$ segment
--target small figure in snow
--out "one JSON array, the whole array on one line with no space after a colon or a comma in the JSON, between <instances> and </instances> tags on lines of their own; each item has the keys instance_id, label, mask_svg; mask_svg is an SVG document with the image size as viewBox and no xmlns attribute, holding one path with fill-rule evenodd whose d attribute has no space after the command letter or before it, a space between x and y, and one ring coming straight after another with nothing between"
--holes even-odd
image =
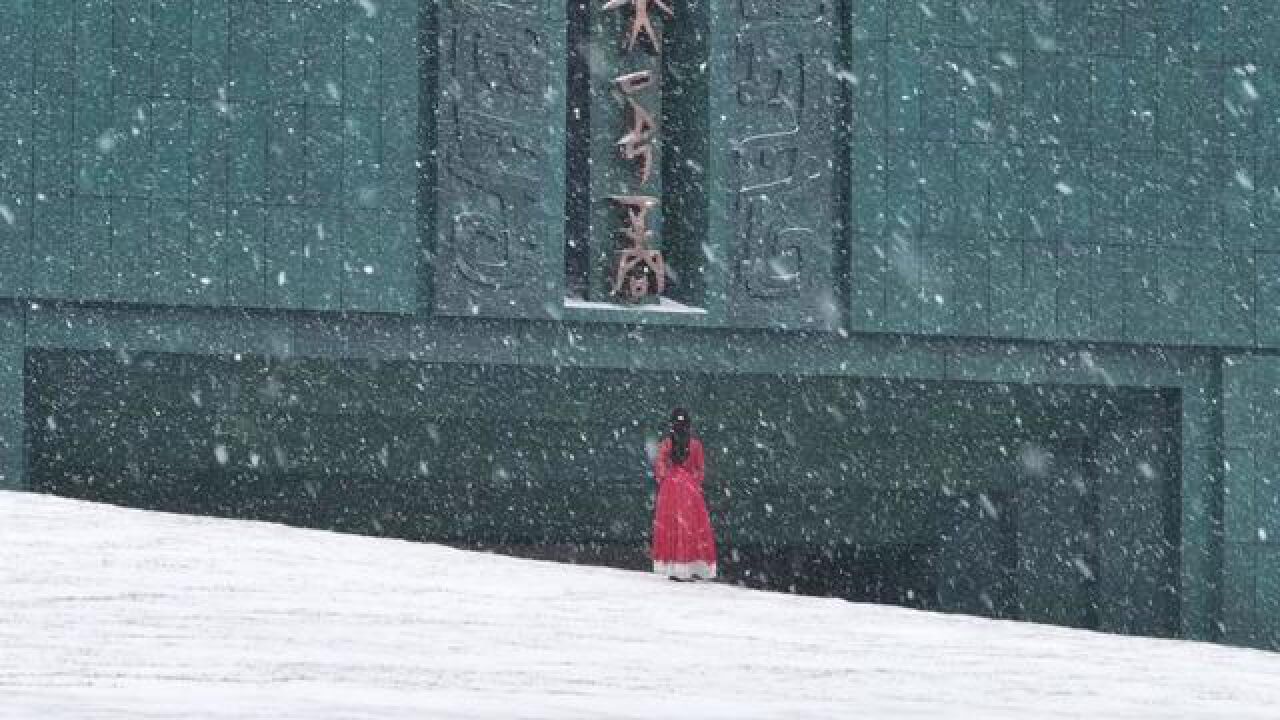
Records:
<instances>
[{"instance_id":1,"label":"small figure in snow","mask_svg":"<svg viewBox=\"0 0 1280 720\"><path fill-rule=\"evenodd\" d=\"M701 441L693 436L690 416L687 410L677 407L672 414L670 432L660 443L655 464L655 476L658 486L653 525L652 553L654 572L678 580L711 579L716 576L716 545L704 499L704 453Z\"/></svg>"}]
</instances>

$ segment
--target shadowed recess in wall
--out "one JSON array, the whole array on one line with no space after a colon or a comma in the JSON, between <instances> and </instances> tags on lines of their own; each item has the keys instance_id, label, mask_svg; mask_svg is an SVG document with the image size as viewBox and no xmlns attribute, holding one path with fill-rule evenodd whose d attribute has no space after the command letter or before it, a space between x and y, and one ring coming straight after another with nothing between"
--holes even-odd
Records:
<instances>
[{"instance_id":1,"label":"shadowed recess in wall","mask_svg":"<svg viewBox=\"0 0 1280 720\"><path fill-rule=\"evenodd\" d=\"M695 406L708 455L707 497L722 546L722 567L729 580L750 586L1153 635L1176 635L1178 612L1179 462L1177 396L1159 392L1100 388L583 370L519 367L40 352L28 356L27 393L31 484L38 490L159 510L210 514L494 549L539 557L644 568L652 490L648 454L673 404Z\"/></svg>"}]
</instances>

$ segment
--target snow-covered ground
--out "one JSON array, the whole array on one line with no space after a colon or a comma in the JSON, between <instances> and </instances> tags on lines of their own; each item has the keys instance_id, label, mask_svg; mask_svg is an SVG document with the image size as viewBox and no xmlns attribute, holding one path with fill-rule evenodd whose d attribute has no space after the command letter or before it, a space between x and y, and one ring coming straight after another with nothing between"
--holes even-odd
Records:
<instances>
[{"instance_id":1,"label":"snow-covered ground","mask_svg":"<svg viewBox=\"0 0 1280 720\"><path fill-rule=\"evenodd\" d=\"M719 584L678 584L645 574L513 559L440 547L295 529L272 525L141 512L48 497L0 492L0 718L130 718L371 718L987 718L1280 718L1280 655L1203 644L1130 638L751 591Z\"/></svg>"}]
</instances>

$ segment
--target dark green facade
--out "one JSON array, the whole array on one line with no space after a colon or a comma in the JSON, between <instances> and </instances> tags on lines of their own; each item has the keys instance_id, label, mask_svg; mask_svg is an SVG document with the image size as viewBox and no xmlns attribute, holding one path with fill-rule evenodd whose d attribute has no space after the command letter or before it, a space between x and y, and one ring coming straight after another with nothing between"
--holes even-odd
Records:
<instances>
[{"instance_id":1,"label":"dark green facade","mask_svg":"<svg viewBox=\"0 0 1280 720\"><path fill-rule=\"evenodd\" d=\"M7 0L0 4L0 483L191 512L213 512L558 555L556 547L629 564L643 555L649 498L644 452L671 404L691 404L712 456L709 496L730 574L762 585L1140 633L1280 646L1280 480L1275 477L1280 362L1280 151L1280 11L1260 0L684 0L666 29L663 249L682 273L671 297L700 312L665 313L564 302L567 292L597 286L591 248L598 177L583 177L600 132L569 111L604 101L571 71L596 38L573 0Z\"/></svg>"}]
</instances>

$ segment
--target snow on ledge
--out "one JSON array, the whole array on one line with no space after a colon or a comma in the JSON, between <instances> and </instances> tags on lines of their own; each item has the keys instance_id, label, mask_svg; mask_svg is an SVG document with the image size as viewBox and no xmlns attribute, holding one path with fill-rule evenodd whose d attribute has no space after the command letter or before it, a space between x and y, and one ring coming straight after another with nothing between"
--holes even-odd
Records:
<instances>
[{"instance_id":1,"label":"snow on ledge","mask_svg":"<svg viewBox=\"0 0 1280 720\"><path fill-rule=\"evenodd\" d=\"M610 303L589 301L576 298L565 298L563 306L567 309L592 310L618 310L630 312L645 313L703 314L707 313L706 309L680 303L662 296L659 304L631 305L622 305Z\"/></svg>"}]
</instances>

